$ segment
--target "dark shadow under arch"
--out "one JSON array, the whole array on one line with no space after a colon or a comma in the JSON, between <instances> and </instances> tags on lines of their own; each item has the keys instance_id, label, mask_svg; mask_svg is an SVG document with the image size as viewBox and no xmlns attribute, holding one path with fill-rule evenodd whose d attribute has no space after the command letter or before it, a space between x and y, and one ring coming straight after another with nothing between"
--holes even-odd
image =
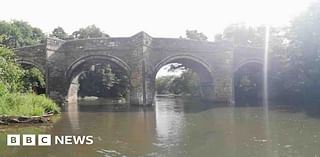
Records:
<instances>
[{"instance_id":1,"label":"dark shadow under arch","mask_svg":"<svg viewBox=\"0 0 320 157\"><path fill-rule=\"evenodd\" d=\"M238 66L234 72L233 83L235 104L239 106L248 105L262 105L263 82L263 63L257 60L251 60L246 62L245 62L239 66Z\"/></svg>"}]
</instances>

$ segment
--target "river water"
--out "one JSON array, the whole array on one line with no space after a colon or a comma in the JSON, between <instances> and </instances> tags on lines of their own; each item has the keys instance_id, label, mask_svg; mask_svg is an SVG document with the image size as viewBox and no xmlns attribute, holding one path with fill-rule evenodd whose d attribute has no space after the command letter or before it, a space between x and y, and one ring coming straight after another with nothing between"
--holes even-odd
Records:
<instances>
[{"instance_id":1,"label":"river water","mask_svg":"<svg viewBox=\"0 0 320 157\"><path fill-rule=\"evenodd\" d=\"M320 156L320 119L310 117L301 112L296 112L286 107L272 107L266 116L263 107L234 107L223 104L215 104L202 102L196 99L180 98L157 97L153 107L142 108L122 105L107 105L97 100L86 100L78 101L78 104L69 104L56 123L49 125L24 126L14 127L0 126L0 157L109 157L138 157L142 156L159 157L205 157L209 156L226 157L278 157L305 156L316 157ZM94 135L94 145L53 145L49 147L32 146L26 147L6 147L6 135L15 133L25 134L78 135Z\"/></svg>"}]
</instances>

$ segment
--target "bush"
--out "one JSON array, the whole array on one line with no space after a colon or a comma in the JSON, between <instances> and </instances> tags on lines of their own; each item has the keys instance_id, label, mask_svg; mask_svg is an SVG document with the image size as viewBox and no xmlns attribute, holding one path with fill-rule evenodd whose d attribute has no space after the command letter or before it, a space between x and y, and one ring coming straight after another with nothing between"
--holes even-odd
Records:
<instances>
[{"instance_id":1,"label":"bush","mask_svg":"<svg viewBox=\"0 0 320 157\"><path fill-rule=\"evenodd\" d=\"M60 112L60 108L51 100L45 97L46 96L32 94L30 93L26 94L18 93L11 93L0 96L0 115L13 116L41 116L45 114L50 112L54 113L58 113Z\"/></svg>"}]
</instances>

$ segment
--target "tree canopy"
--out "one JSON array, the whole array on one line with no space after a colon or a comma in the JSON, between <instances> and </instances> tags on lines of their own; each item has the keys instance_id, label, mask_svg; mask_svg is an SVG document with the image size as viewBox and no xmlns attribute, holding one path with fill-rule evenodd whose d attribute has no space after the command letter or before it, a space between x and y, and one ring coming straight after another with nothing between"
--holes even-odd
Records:
<instances>
[{"instance_id":1,"label":"tree canopy","mask_svg":"<svg viewBox=\"0 0 320 157\"><path fill-rule=\"evenodd\" d=\"M188 39L202 41L207 41L207 39L208 39L206 35L201 32L199 32L196 30L186 30L186 36Z\"/></svg>"},{"instance_id":2,"label":"tree canopy","mask_svg":"<svg viewBox=\"0 0 320 157\"><path fill-rule=\"evenodd\" d=\"M80 39L97 38L106 38L110 37L110 36L102 31L101 30L101 29L94 25L89 25L89 26L82 28L78 29L80 30L75 31L70 35L68 35L63 28L59 26L60 27L55 28L49 36L52 37L64 40Z\"/></svg>"},{"instance_id":3,"label":"tree canopy","mask_svg":"<svg viewBox=\"0 0 320 157\"><path fill-rule=\"evenodd\" d=\"M94 64L96 65L92 65L90 69L79 76L79 81L80 85L79 90L79 95L83 97L86 96L109 97L122 98L126 97L129 86L129 83L128 76L121 71L117 71L116 67L113 67L109 64Z\"/></svg>"},{"instance_id":4,"label":"tree canopy","mask_svg":"<svg viewBox=\"0 0 320 157\"><path fill-rule=\"evenodd\" d=\"M320 23L320 1L316 1L310 6L308 10L303 13L292 21L287 35L289 39L290 43L288 49L288 65L292 68L291 72L295 74L294 78L297 90L301 92L304 97L304 100L312 100L316 99L318 103L319 101L318 91L320 87L320 38L320 31L319 27Z\"/></svg>"},{"instance_id":5,"label":"tree canopy","mask_svg":"<svg viewBox=\"0 0 320 157\"><path fill-rule=\"evenodd\" d=\"M69 38L69 35L65 32L63 28L59 26L60 27L55 28L49 36L52 37L60 39L65 40Z\"/></svg>"},{"instance_id":6,"label":"tree canopy","mask_svg":"<svg viewBox=\"0 0 320 157\"><path fill-rule=\"evenodd\" d=\"M4 21L0 21L0 34L3 38L1 42L4 45L11 48L16 48L24 46L32 45L42 43L45 39L45 34L39 28L33 27L26 22L22 21L15 20L8 22Z\"/></svg>"},{"instance_id":7,"label":"tree canopy","mask_svg":"<svg viewBox=\"0 0 320 157\"><path fill-rule=\"evenodd\" d=\"M80 28L78 31L74 31L71 36L74 39L78 39L95 38L108 38L109 36L109 35L101 31L102 30L94 25L90 25L84 28Z\"/></svg>"}]
</instances>

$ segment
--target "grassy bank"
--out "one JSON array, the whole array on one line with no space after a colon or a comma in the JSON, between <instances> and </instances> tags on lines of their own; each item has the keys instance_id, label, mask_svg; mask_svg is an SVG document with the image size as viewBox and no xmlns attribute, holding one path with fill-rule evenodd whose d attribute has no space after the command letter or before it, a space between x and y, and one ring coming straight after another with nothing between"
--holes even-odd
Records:
<instances>
[{"instance_id":1,"label":"grassy bank","mask_svg":"<svg viewBox=\"0 0 320 157\"><path fill-rule=\"evenodd\" d=\"M24 93L10 93L2 96L0 96L0 115L4 116L41 116L45 114L46 113L58 113L60 112L60 108L51 100L45 97L46 96L37 95L29 93L28 94Z\"/></svg>"}]
</instances>

